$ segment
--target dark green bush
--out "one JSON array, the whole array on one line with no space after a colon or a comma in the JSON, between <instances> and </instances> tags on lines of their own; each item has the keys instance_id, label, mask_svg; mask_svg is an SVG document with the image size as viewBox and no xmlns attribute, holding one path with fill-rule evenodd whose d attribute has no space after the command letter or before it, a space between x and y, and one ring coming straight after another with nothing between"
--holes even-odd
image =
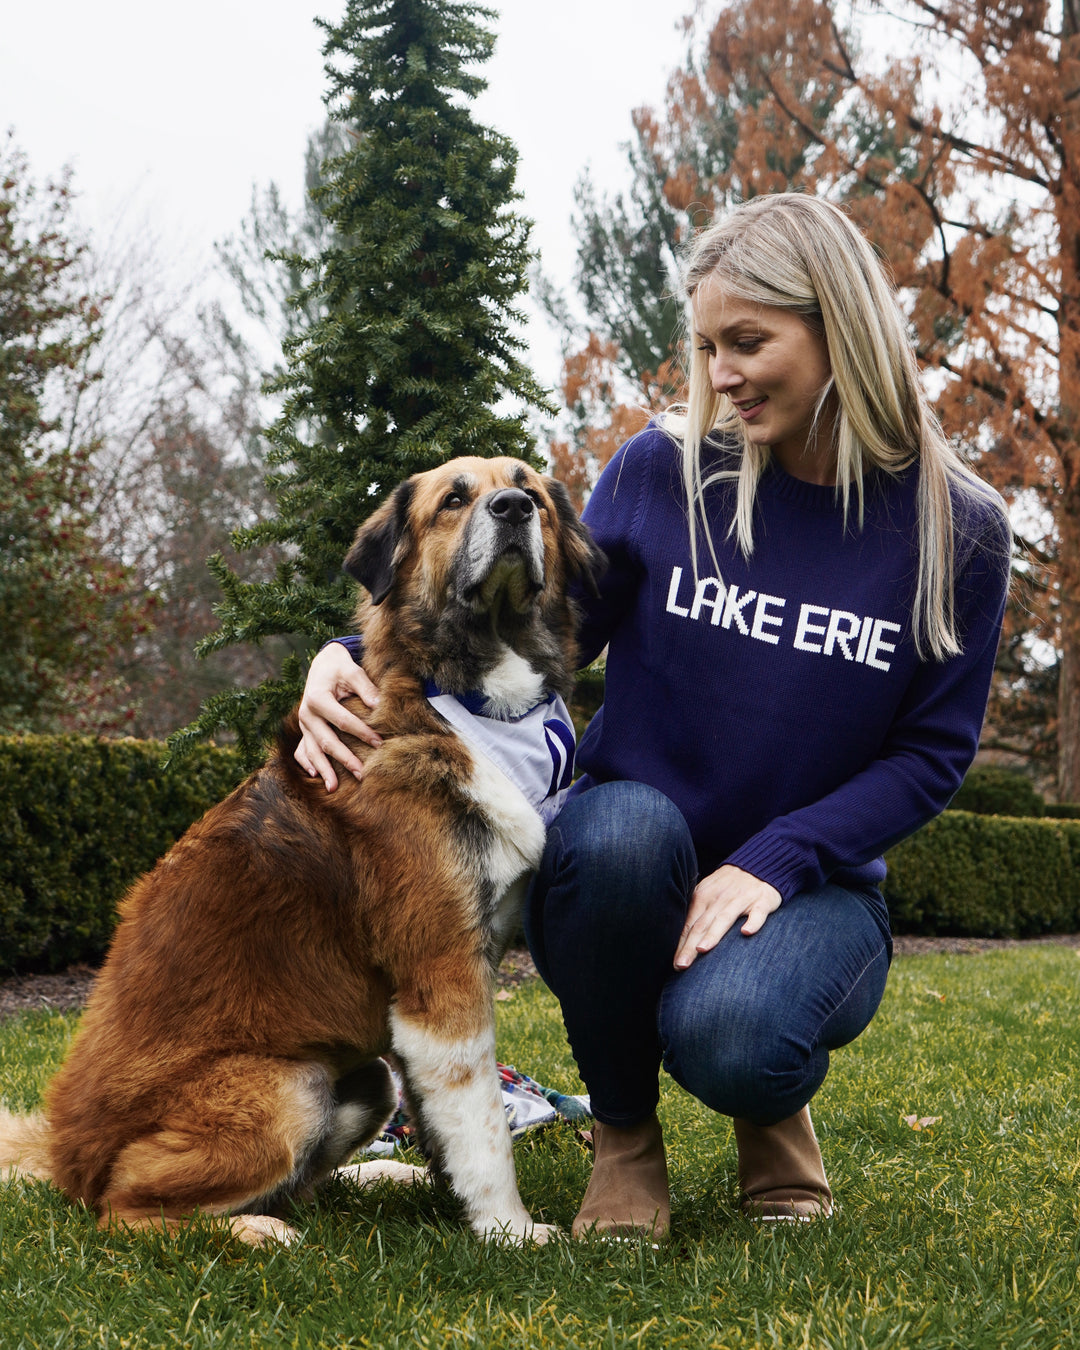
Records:
<instances>
[{"instance_id":1,"label":"dark green bush","mask_svg":"<svg viewBox=\"0 0 1080 1350\"><path fill-rule=\"evenodd\" d=\"M231 750L199 747L170 770L161 769L164 747L154 742L96 740L74 737L0 738L0 970L56 969L75 961L99 959L107 946L115 921L115 906L131 882L150 867L208 807L225 796L244 777L238 754ZM889 874L883 887L897 932L1011 937L1080 930L1080 821L1059 818L1023 819L950 810L888 853Z\"/></svg>"},{"instance_id":2,"label":"dark green bush","mask_svg":"<svg viewBox=\"0 0 1080 1350\"><path fill-rule=\"evenodd\" d=\"M1080 819L1080 803L1046 803L1043 813L1048 817L1075 820Z\"/></svg>"},{"instance_id":3,"label":"dark green bush","mask_svg":"<svg viewBox=\"0 0 1080 1350\"><path fill-rule=\"evenodd\" d=\"M203 745L167 772L161 767L166 747L156 742L39 736L0 739L0 970L56 969L76 960L94 960L102 955L113 931L116 904L132 881L154 863L196 818L233 788L243 775L236 752Z\"/></svg>"},{"instance_id":4,"label":"dark green bush","mask_svg":"<svg viewBox=\"0 0 1080 1350\"><path fill-rule=\"evenodd\" d=\"M1080 931L1080 823L1047 819L1023 819L949 811L891 850L886 859L890 871L883 888L897 933L945 934L996 937L1027 937L1047 933Z\"/></svg>"},{"instance_id":5,"label":"dark green bush","mask_svg":"<svg viewBox=\"0 0 1080 1350\"><path fill-rule=\"evenodd\" d=\"M952 809L983 814L1022 817L1040 817L1046 813L1045 800L1022 771L994 766L976 766L971 768L951 804Z\"/></svg>"}]
</instances>

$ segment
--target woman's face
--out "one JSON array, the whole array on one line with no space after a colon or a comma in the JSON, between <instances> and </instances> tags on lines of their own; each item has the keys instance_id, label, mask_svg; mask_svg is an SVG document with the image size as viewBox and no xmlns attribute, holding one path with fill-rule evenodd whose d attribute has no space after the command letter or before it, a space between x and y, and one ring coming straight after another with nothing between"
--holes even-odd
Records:
<instances>
[{"instance_id":1,"label":"woman's face","mask_svg":"<svg viewBox=\"0 0 1080 1350\"><path fill-rule=\"evenodd\" d=\"M753 444L768 446L787 473L807 481L833 484L835 480L835 462L827 405L812 443L810 433L819 399L832 376L825 339L813 331L800 316L788 310L726 297L716 277L710 277L698 287L691 301L696 345L707 353L709 377L714 390L729 397Z\"/></svg>"}]
</instances>

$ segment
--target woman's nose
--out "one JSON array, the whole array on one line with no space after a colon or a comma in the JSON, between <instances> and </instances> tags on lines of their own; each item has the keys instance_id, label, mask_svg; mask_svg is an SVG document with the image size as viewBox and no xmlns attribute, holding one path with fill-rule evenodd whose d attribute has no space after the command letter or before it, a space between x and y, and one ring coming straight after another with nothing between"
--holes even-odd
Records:
<instances>
[{"instance_id":1,"label":"woman's nose","mask_svg":"<svg viewBox=\"0 0 1080 1350\"><path fill-rule=\"evenodd\" d=\"M736 388L743 382L743 377L729 358L722 354L718 353L711 357L709 370L711 383L715 393L727 393Z\"/></svg>"}]
</instances>

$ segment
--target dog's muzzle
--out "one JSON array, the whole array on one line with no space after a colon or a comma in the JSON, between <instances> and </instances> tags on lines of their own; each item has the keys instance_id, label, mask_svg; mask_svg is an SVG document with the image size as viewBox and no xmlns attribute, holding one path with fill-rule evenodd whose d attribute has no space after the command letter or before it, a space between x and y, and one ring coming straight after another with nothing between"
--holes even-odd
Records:
<instances>
[{"instance_id":1,"label":"dog's muzzle","mask_svg":"<svg viewBox=\"0 0 1080 1350\"><path fill-rule=\"evenodd\" d=\"M538 510L532 498L520 488L501 488L485 495L475 503L453 566L454 588L460 599L480 610L490 610L500 592L505 591L510 603L518 610L525 610L544 585L544 557L541 524Z\"/></svg>"}]
</instances>

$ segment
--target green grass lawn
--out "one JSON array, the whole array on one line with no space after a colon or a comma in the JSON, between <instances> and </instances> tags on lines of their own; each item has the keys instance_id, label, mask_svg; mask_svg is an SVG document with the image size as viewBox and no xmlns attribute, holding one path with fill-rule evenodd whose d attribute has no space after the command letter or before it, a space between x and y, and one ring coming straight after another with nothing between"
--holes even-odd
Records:
<instances>
[{"instance_id":1,"label":"green grass lawn","mask_svg":"<svg viewBox=\"0 0 1080 1350\"><path fill-rule=\"evenodd\" d=\"M894 966L886 999L874 1024L858 1042L838 1053L813 1111L839 1210L828 1224L759 1229L737 1214L733 1202L734 1149L730 1128L668 1082L662 1104L673 1191L673 1241L661 1250L590 1243L512 1250L484 1248L464 1231L452 1200L427 1189L357 1193L338 1183L294 1219L304 1230L304 1244L291 1250L249 1251L202 1222L176 1239L98 1234L90 1216L44 1186L0 1186L0 1347L530 1347L919 1347L1074 1348L1080 1338L1080 954L1066 948L1038 947L979 956L902 957ZM537 983L500 1004L499 1057L552 1086L579 1092L554 999ZM533 1214L568 1229L587 1178L589 1157L572 1127L560 1124L517 1144L521 1191ZM0 1027L0 1087L10 1105L30 1106L71 1035L73 1018L34 1013ZM941 1119L918 1132L903 1121L910 1115Z\"/></svg>"}]
</instances>

